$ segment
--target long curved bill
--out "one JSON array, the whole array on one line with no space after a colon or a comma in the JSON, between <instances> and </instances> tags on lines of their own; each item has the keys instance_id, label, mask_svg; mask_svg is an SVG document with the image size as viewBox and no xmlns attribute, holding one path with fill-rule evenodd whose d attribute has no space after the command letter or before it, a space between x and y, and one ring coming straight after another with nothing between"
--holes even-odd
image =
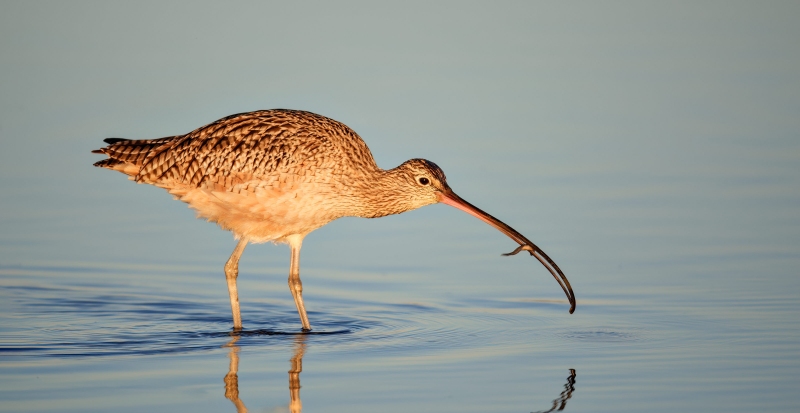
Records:
<instances>
[{"instance_id":1,"label":"long curved bill","mask_svg":"<svg viewBox=\"0 0 800 413\"><path fill-rule=\"evenodd\" d=\"M570 284L567 278L553 260L548 256L538 247L525 237L515 230L501 221L471 204L461 198L448 188L439 193L439 202L452 206L478 218L497 229L521 245L513 251L503 255L507 256L514 255L524 250L528 251L531 255L537 258L550 272L559 284L565 293L570 303L570 308L569 313L571 314L575 311L576 301Z\"/></svg>"}]
</instances>

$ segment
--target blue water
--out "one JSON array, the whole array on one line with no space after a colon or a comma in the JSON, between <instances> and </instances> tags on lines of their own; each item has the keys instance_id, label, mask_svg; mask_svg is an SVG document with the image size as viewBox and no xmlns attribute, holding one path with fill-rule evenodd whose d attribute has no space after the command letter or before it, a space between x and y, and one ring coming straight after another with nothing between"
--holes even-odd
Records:
<instances>
[{"instance_id":1,"label":"blue water","mask_svg":"<svg viewBox=\"0 0 800 413\"><path fill-rule=\"evenodd\" d=\"M240 4L173 2L157 7L135 3L8 3L0 6L0 412L245 412L674 412L800 412L800 273L800 53L797 3L725 3L432 3ZM287 283L290 250L284 245L249 245L241 260L239 285L244 331L233 333L223 265L236 244L231 235L200 219L161 189L132 183L121 174L92 167L104 137L153 138L184 133L231 113L281 107L314 111L346 123L365 139L380 166L390 168L417 156L437 162L458 195L504 221L539 245L567 274L578 301L574 315L553 277L531 256L502 257L517 245L480 221L443 204L376 220L342 218L312 233L304 240L300 271L313 334L303 334Z\"/></svg>"},{"instance_id":2,"label":"blue water","mask_svg":"<svg viewBox=\"0 0 800 413\"><path fill-rule=\"evenodd\" d=\"M310 411L368 410L405 411L547 411L555 399L573 411L669 411L677 408L711 411L747 411L766 405L777 411L791 411L798 401L790 395L799 366L796 318L800 305L794 292L718 289L701 281L692 289L664 286L649 292L637 286L580 292L578 311L570 317L553 281L549 297L520 286L492 296L479 292L449 294L435 282L432 290L394 280L402 277L359 271L316 279L317 268L305 283L314 333L303 335L281 272L266 270L267 277L244 270L239 280L262 277L259 294L242 292L244 332L232 333L223 277L214 271L168 267L108 267L104 266L2 267L2 398L5 411L91 411L120 410L235 411L222 380L231 372L230 357L238 359L238 399L250 410L288 408L290 359L301 354L301 404ZM377 280L359 292L348 288L367 276ZM701 279L715 275L696 270L684 277ZM421 269L418 278L443 276ZM733 271L727 280L737 281Z\"/></svg>"}]
</instances>

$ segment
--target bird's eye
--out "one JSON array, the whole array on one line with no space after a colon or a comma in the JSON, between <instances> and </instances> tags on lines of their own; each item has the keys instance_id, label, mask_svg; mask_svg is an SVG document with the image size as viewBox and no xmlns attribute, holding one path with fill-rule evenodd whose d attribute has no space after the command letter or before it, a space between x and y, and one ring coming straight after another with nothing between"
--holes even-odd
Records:
<instances>
[{"instance_id":1,"label":"bird's eye","mask_svg":"<svg viewBox=\"0 0 800 413\"><path fill-rule=\"evenodd\" d=\"M428 178L424 177L420 177L418 180L418 182L422 185L428 185L430 182Z\"/></svg>"}]
</instances>

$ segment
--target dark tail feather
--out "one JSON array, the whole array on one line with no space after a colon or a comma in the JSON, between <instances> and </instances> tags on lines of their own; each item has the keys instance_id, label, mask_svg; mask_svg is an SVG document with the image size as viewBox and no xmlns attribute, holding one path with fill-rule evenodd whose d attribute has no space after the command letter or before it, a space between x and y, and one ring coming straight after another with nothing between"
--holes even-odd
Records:
<instances>
[{"instance_id":1,"label":"dark tail feather","mask_svg":"<svg viewBox=\"0 0 800 413\"><path fill-rule=\"evenodd\" d=\"M109 158L97 162L92 165L96 167L101 167L110 169L114 169L114 166L123 163L123 162L110 158ZM100 152L97 152L93 151L93 152L98 153Z\"/></svg>"},{"instance_id":2,"label":"dark tail feather","mask_svg":"<svg viewBox=\"0 0 800 413\"><path fill-rule=\"evenodd\" d=\"M120 138L106 138L102 141L110 145L120 142L130 141L130 139ZM106 148L101 148L103 149L98 149L90 151L93 153L100 154L105 154L107 153ZM96 163L95 166L99 166Z\"/></svg>"},{"instance_id":3,"label":"dark tail feather","mask_svg":"<svg viewBox=\"0 0 800 413\"><path fill-rule=\"evenodd\" d=\"M108 146L92 151L92 153L103 154L107 155L109 158L94 163L94 166L120 171L130 176L135 176L139 171L146 160L153 150L165 144L169 144L179 137L173 137L175 136L149 140L134 140L119 138L107 138L103 140Z\"/></svg>"},{"instance_id":4,"label":"dark tail feather","mask_svg":"<svg viewBox=\"0 0 800 413\"><path fill-rule=\"evenodd\" d=\"M152 151L160 146L173 141L176 137L175 136L149 140L134 140L119 138L107 138L103 141L109 145L105 147L91 152L108 155L110 158L133 165L141 165Z\"/></svg>"}]
</instances>

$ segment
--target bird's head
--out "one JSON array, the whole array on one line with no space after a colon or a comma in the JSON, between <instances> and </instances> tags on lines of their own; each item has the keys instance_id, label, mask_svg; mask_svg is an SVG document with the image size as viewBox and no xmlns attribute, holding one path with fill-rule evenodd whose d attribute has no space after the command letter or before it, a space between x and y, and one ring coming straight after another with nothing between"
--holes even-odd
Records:
<instances>
[{"instance_id":1,"label":"bird's head","mask_svg":"<svg viewBox=\"0 0 800 413\"><path fill-rule=\"evenodd\" d=\"M414 209L439 202L443 193L451 191L446 181L446 176L439 166L432 162L424 159L412 159L405 162L395 169L396 173L401 177L403 184L404 194L410 202Z\"/></svg>"},{"instance_id":2,"label":"bird's head","mask_svg":"<svg viewBox=\"0 0 800 413\"><path fill-rule=\"evenodd\" d=\"M506 224L456 195L448 185L443 171L434 163L424 159L411 159L393 170L400 178L405 206L405 211L436 203L441 203L449 205L461 210L481 220L495 228L519 244L519 247L510 253L503 255L514 255L524 250L534 256L550 271L565 293L570 303L570 314L575 310L576 302L572 289L566 277L554 261L539 248L524 236ZM392 212L397 213L404 211Z\"/></svg>"}]
</instances>

